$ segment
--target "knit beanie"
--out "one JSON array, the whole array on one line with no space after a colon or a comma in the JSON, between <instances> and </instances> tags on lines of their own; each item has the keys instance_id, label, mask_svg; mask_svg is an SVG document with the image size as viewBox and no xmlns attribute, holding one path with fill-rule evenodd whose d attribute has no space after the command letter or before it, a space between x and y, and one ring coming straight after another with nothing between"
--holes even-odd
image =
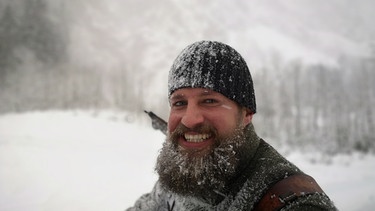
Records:
<instances>
[{"instance_id":1,"label":"knit beanie","mask_svg":"<svg viewBox=\"0 0 375 211\"><path fill-rule=\"evenodd\" d=\"M252 78L246 62L236 50L225 44L214 41L199 41L187 46L176 58L169 72L168 84L169 98L174 91L183 88L206 88L220 93L242 106L249 108L254 114L256 111L256 104Z\"/></svg>"}]
</instances>

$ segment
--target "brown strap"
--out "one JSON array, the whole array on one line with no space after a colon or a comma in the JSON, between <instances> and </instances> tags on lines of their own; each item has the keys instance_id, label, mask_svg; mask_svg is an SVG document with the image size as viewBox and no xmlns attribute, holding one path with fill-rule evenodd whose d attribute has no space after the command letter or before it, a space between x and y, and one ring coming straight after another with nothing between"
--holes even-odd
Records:
<instances>
[{"instance_id":1,"label":"brown strap","mask_svg":"<svg viewBox=\"0 0 375 211\"><path fill-rule=\"evenodd\" d=\"M254 210L257 211L275 211L280 209L293 200L300 196L316 193L324 193L323 191L313 178L307 175L303 174L298 174L287 177L278 182L269 189L256 206Z\"/></svg>"}]
</instances>

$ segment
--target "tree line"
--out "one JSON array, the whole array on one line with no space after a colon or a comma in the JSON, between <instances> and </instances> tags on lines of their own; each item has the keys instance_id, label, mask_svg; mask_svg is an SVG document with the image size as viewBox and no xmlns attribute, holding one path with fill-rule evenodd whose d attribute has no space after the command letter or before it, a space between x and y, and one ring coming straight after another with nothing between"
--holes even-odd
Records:
<instances>
[{"instance_id":1,"label":"tree line","mask_svg":"<svg viewBox=\"0 0 375 211\"><path fill-rule=\"evenodd\" d=\"M273 138L281 143L289 143L298 147L304 147L313 146L330 153L347 152L354 150L367 152L375 150L375 117L374 113L375 93L375 58L369 58L356 60L344 57L337 68L323 65L302 65L299 61L292 62L284 66L278 66L271 68L264 68L255 78L255 83L258 91L257 95L259 112L258 127L263 135Z\"/></svg>"},{"instance_id":2,"label":"tree line","mask_svg":"<svg viewBox=\"0 0 375 211\"><path fill-rule=\"evenodd\" d=\"M282 66L267 67L253 74L256 94L258 111L255 117L256 127L261 136L276 140L281 144L286 143L301 147L313 146L332 153L339 152L348 152L354 149L361 151L375 151L375 116L374 112L375 96L375 58L355 60L344 60L339 67L333 67L322 65L304 65L298 61L288 63ZM142 98L148 82L132 71L122 68L115 69L104 74L101 70L92 67L72 65L63 65L54 67L56 71L47 71L48 66L40 64L30 69L31 65L19 66L20 70L9 73L0 85L0 113L36 110L61 109L117 109L130 111L136 113L142 113L143 109L149 107ZM152 105L162 116L166 116L168 107L165 96L154 96L163 100L157 101Z\"/></svg>"}]
</instances>

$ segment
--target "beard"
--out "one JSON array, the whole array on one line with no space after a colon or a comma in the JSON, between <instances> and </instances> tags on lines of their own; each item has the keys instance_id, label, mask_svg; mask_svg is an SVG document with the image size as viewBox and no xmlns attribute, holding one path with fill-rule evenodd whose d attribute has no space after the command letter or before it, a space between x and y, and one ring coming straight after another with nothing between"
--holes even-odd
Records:
<instances>
[{"instance_id":1,"label":"beard","mask_svg":"<svg viewBox=\"0 0 375 211\"><path fill-rule=\"evenodd\" d=\"M242 163L246 158L250 145L246 140L245 130L240 125L230 134L220 136L215 129L209 126L204 126L194 129L196 132L214 134L215 142L209 149L205 149L203 153L199 151L185 150L177 144L178 137L190 130L181 124L167 137L157 160L156 169L159 175L159 180L162 186L168 190L183 196L191 196L198 197L212 204L227 192L229 183L236 177Z\"/></svg>"}]
</instances>

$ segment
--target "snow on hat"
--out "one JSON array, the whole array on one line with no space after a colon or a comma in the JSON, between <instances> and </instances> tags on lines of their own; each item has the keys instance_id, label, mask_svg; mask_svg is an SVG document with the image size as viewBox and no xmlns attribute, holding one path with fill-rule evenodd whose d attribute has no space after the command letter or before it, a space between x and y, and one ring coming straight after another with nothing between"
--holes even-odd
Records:
<instances>
[{"instance_id":1,"label":"snow on hat","mask_svg":"<svg viewBox=\"0 0 375 211\"><path fill-rule=\"evenodd\" d=\"M225 44L214 41L199 41L188 46L178 55L173 64L169 73L168 84L169 96L178 89L190 87L193 88L207 88L220 93L239 104L248 108L254 113L256 112L256 104L252 78L246 62L236 50Z\"/></svg>"}]
</instances>

